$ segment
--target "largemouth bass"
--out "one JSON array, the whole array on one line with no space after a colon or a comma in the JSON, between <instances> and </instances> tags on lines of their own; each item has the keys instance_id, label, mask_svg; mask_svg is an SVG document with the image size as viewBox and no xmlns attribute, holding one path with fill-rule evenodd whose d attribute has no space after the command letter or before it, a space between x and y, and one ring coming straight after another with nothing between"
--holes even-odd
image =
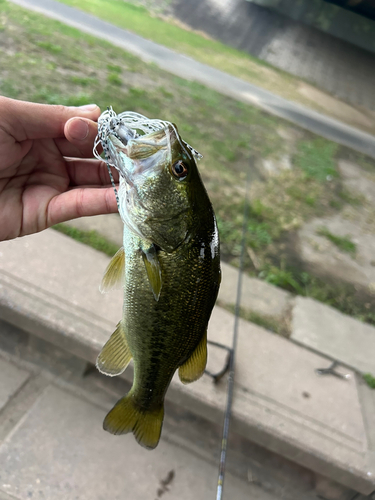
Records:
<instances>
[{"instance_id":1,"label":"largemouth bass","mask_svg":"<svg viewBox=\"0 0 375 500\"><path fill-rule=\"evenodd\" d=\"M217 296L220 283L220 264L218 232L214 212L198 171L195 159L201 155L182 140L175 125L161 120L151 120L135 113L127 112L117 115L110 109L99 117L96 148L101 142L108 164L117 169L120 175L118 198L119 211L124 225L123 246L112 259L106 270L101 287L104 292L121 282L124 289L123 316L116 329L98 356L97 367L102 373L112 376L121 374L132 358L134 362L134 378L132 388L126 396L120 399L104 420L104 429L113 434L133 433L140 444L149 449L155 448L159 442L164 414L164 397L176 369L183 383L191 383L203 375L207 359L207 325Z\"/></svg>"}]
</instances>

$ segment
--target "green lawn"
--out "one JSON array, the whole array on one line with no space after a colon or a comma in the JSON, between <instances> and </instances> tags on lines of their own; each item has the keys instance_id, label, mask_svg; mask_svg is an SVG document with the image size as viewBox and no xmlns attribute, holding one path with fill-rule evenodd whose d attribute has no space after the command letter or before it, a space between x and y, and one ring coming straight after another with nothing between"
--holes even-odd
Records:
<instances>
[{"instance_id":1,"label":"green lawn","mask_svg":"<svg viewBox=\"0 0 375 500\"><path fill-rule=\"evenodd\" d=\"M302 87L306 90L308 87L303 80L276 68L246 52L235 49L192 30L184 26L170 18L160 17L154 12L150 13L146 8L131 1L115 0L61 0L62 2L87 12L148 39L191 57L196 60L226 72L265 89L315 110L339 119L344 120L350 125L362 128L368 132L374 133L375 127L373 116L368 113L362 122L354 121L353 115L348 111L344 114L337 114L337 108L341 105L334 99L324 99L324 105L315 96L308 98ZM311 87L315 87L311 82L307 82ZM373 123L365 126L364 123Z\"/></svg>"},{"instance_id":2,"label":"green lawn","mask_svg":"<svg viewBox=\"0 0 375 500\"><path fill-rule=\"evenodd\" d=\"M294 87L293 77L285 72L276 69L264 62L244 52L235 49L174 24L173 21L159 18L151 14L145 7L121 0L62 0L62 2L90 13L113 24L136 33L145 38L170 48L178 52L188 55L197 60L255 83L266 84L271 74L282 87L289 86Z\"/></svg>"}]
</instances>

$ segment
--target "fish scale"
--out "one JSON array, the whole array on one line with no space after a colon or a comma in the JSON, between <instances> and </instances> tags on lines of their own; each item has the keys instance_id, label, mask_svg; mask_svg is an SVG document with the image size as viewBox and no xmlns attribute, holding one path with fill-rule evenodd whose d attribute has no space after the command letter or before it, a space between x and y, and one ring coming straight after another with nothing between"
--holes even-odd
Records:
<instances>
[{"instance_id":1,"label":"fish scale","mask_svg":"<svg viewBox=\"0 0 375 500\"><path fill-rule=\"evenodd\" d=\"M132 352L136 368L135 385L139 394L145 392L147 396L151 388L153 392L153 399L159 400L163 398L168 385L175 371L191 354L201 338L210 316L217 292L214 277L216 268L201 264L200 250L195 241L190 241L188 263L185 263L183 257L178 253L160 252L161 269L165 271L165 286L157 303L153 298L144 270L142 258L136 252L138 246L131 233L126 232L125 253L132 255L132 261L126 271L126 284L124 307L125 329L135 328L140 334L129 339L129 346ZM159 377L152 365L156 361L157 366L164 366ZM167 345L173 343L173 355L171 355ZM203 286L197 287L196 280L202 280ZM137 366L142 366L141 373L137 373ZM144 277L141 284L139 279L141 274ZM140 295L134 301L135 294ZM142 332L151 332L148 336Z\"/></svg>"},{"instance_id":2,"label":"fish scale","mask_svg":"<svg viewBox=\"0 0 375 500\"><path fill-rule=\"evenodd\" d=\"M200 177L195 160L199 155L181 139L175 125L161 120L151 120L130 111L118 115L110 108L100 116L95 151L101 141L108 164L119 170L120 184L118 193L119 211L124 224L124 246L113 258L106 271L101 288L105 290L120 282L124 289L123 316L114 332L98 356L97 367L103 373L113 376L123 372L132 358L134 363L134 378L132 387L128 394L117 403L104 419L104 428L114 434L133 433L140 444L149 449L155 448L159 442L164 414L164 397L176 369L183 383L193 382L203 374L207 358L207 326L217 295L220 283L220 261L218 231L213 209Z\"/></svg>"}]
</instances>

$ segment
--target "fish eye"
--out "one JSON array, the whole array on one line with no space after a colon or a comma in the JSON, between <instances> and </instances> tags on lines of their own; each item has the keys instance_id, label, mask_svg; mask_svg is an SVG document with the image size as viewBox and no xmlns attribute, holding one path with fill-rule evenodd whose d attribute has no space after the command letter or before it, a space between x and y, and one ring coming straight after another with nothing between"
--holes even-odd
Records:
<instances>
[{"instance_id":1,"label":"fish eye","mask_svg":"<svg viewBox=\"0 0 375 500\"><path fill-rule=\"evenodd\" d=\"M178 161L172 165L172 172L175 177L181 180L185 178L188 174L188 169L186 165L182 160Z\"/></svg>"}]
</instances>

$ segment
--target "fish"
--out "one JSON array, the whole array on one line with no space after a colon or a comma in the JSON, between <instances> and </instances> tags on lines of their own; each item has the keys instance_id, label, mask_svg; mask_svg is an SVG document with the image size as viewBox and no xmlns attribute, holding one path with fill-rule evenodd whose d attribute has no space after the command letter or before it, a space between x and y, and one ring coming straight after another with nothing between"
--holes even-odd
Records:
<instances>
[{"instance_id":1,"label":"fish","mask_svg":"<svg viewBox=\"0 0 375 500\"><path fill-rule=\"evenodd\" d=\"M219 234L213 208L199 173L196 162L202 155L181 139L176 124L151 118L132 112L116 113L109 107L98 119L98 135L95 142L94 155L99 158L100 144L108 165L119 171L119 188L116 195L121 218L124 224L123 245L110 262L105 272L100 289L103 293L119 286L124 288L123 314L114 332L102 349L95 364L101 373L111 376L121 375L132 359L134 364L133 384L127 395L119 400L106 416L103 425L105 430L115 435L133 433L138 443L148 449L154 449L159 444L164 416L164 398L176 369L182 383L187 384L199 379L203 375L207 360L207 327L221 282Z\"/></svg>"}]
</instances>

